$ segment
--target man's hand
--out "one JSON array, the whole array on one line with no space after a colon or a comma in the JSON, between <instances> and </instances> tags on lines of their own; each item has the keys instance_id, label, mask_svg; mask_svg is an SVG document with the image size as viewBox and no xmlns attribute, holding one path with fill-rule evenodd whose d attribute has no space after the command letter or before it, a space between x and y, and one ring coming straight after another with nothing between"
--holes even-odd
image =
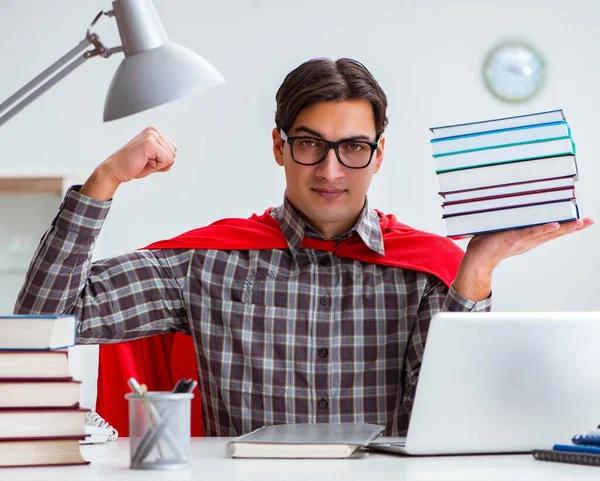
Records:
<instances>
[{"instance_id":1,"label":"man's hand","mask_svg":"<svg viewBox=\"0 0 600 481\"><path fill-rule=\"evenodd\" d=\"M491 294L491 281L493 269L504 259L527 252L549 241L586 228L594 224L591 219L587 218L565 223L553 223L537 226L475 236L470 241L456 278L454 282L454 288L461 295L473 301L480 301L486 299Z\"/></svg>"},{"instance_id":2,"label":"man's hand","mask_svg":"<svg viewBox=\"0 0 600 481\"><path fill-rule=\"evenodd\" d=\"M174 165L177 147L170 139L153 127L148 127L123 147L99 165L81 188L80 193L99 200L111 200L120 184L131 180L145 177L153 173L168 171Z\"/></svg>"}]
</instances>

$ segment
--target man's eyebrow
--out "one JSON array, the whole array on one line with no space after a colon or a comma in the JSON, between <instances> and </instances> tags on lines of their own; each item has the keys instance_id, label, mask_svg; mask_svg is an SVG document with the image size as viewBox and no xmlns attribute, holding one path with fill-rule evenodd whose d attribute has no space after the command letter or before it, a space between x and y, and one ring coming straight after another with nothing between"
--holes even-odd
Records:
<instances>
[{"instance_id":1,"label":"man's eyebrow","mask_svg":"<svg viewBox=\"0 0 600 481\"><path fill-rule=\"evenodd\" d=\"M301 132L304 132L319 138L322 139L324 138L321 133L304 125L299 126L294 128L295 133L296 135ZM341 139L338 141L343 141L362 140L371 141L370 136L363 134L358 134L353 136L352 136Z\"/></svg>"}]
</instances>

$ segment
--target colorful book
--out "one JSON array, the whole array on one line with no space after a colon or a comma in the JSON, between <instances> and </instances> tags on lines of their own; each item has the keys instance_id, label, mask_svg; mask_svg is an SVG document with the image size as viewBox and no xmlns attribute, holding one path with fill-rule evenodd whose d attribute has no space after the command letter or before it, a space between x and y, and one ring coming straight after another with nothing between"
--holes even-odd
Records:
<instances>
[{"instance_id":1,"label":"colorful book","mask_svg":"<svg viewBox=\"0 0 600 481\"><path fill-rule=\"evenodd\" d=\"M579 218L578 208L575 202L569 200L528 206L505 208L475 213L459 214L444 216L449 237L456 238L463 238L478 234L556 222L565 222L575 220Z\"/></svg>"},{"instance_id":2,"label":"colorful book","mask_svg":"<svg viewBox=\"0 0 600 481\"><path fill-rule=\"evenodd\" d=\"M445 215L480 212L505 208L520 206L534 205L556 201L562 201L575 200L574 188L568 188L534 193L518 193L499 196L481 200L472 200L444 203L442 206Z\"/></svg>"},{"instance_id":3,"label":"colorful book","mask_svg":"<svg viewBox=\"0 0 600 481\"><path fill-rule=\"evenodd\" d=\"M552 123L566 121L562 110L553 110L544 112L480 121L435 127L430 128L435 139L445 138L465 135L482 132L489 132L531 125L535 125Z\"/></svg>"},{"instance_id":4,"label":"colorful book","mask_svg":"<svg viewBox=\"0 0 600 481\"><path fill-rule=\"evenodd\" d=\"M441 194L452 192L488 187L512 185L518 183L577 176L578 172L575 155L568 155L518 162L493 165L469 169L445 172L438 175L439 190Z\"/></svg>"},{"instance_id":5,"label":"colorful book","mask_svg":"<svg viewBox=\"0 0 600 481\"><path fill-rule=\"evenodd\" d=\"M549 124L534 125L502 130L491 132L483 132L445 139L432 139L431 143L434 154L445 154L456 153L489 147L514 145L534 141L539 141L548 139L567 138L571 136L570 128L566 122L558 122Z\"/></svg>"},{"instance_id":6,"label":"colorful book","mask_svg":"<svg viewBox=\"0 0 600 481\"><path fill-rule=\"evenodd\" d=\"M533 141L520 144L505 146L497 146L456 153L434 155L437 173L466 169L483 166L510 163L535 159L575 154L575 145L570 137L538 141Z\"/></svg>"},{"instance_id":7,"label":"colorful book","mask_svg":"<svg viewBox=\"0 0 600 481\"><path fill-rule=\"evenodd\" d=\"M575 176L569 176L553 179L547 179L535 181L523 182L500 186L490 186L478 189L474 189L445 193L440 193L446 203L456 202L470 200L483 200L512 194L517 195L528 193L548 192L549 191L569 188L574 190Z\"/></svg>"}]
</instances>

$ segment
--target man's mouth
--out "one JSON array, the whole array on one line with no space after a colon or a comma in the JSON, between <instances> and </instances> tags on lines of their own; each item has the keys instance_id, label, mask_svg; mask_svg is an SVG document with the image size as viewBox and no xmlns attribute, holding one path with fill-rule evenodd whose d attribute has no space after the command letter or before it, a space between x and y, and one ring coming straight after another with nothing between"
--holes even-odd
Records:
<instances>
[{"instance_id":1,"label":"man's mouth","mask_svg":"<svg viewBox=\"0 0 600 481\"><path fill-rule=\"evenodd\" d=\"M326 199L335 199L341 196L345 191L345 189L335 189L317 188L313 188L314 191L320 196Z\"/></svg>"}]
</instances>

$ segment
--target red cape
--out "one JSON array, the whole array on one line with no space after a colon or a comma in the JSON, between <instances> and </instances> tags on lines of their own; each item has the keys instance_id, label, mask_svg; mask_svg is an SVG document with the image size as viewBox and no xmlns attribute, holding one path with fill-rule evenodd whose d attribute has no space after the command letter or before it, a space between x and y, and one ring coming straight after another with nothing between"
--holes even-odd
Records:
<instances>
[{"instance_id":1,"label":"red cape","mask_svg":"<svg viewBox=\"0 0 600 481\"><path fill-rule=\"evenodd\" d=\"M170 390L180 378L198 378L192 337L180 334L166 334L124 343L100 345L97 411L124 436L128 436L127 406L124 396L127 391L127 379L132 376L147 384L149 390ZM464 252L449 239L414 229L397 221L394 215L385 215L378 211L386 255L381 255L369 249L357 235L341 242L304 238L300 248L311 248L331 252L338 257L350 258L369 263L416 270L435 275L448 286L453 282ZM220 220L208 226L189 231L171 239L159 241L149 245L143 249L203 249L236 250L287 249L288 245L281 231L278 221L271 216L269 208L263 215L254 215L248 219L233 218ZM202 436L201 407L199 393L197 389L192 405L192 436Z\"/></svg>"}]
</instances>

